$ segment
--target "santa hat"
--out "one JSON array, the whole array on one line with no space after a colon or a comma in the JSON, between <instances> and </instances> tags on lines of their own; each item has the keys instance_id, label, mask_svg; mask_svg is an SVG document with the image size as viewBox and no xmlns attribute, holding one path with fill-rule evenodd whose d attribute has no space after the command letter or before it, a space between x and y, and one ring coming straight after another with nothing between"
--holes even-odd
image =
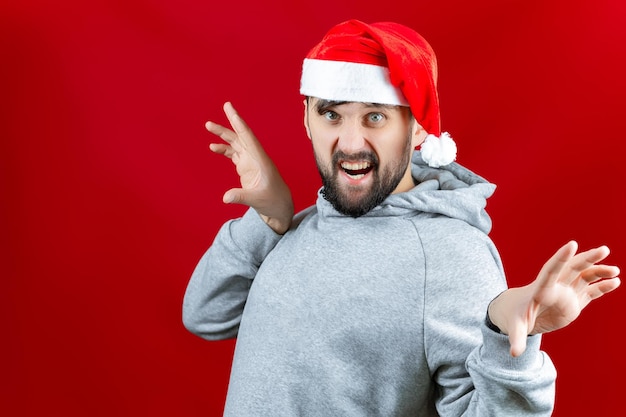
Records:
<instances>
[{"instance_id":1,"label":"santa hat","mask_svg":"<svg viewBox=\"0 0 626 417\"><path fill-rule=\"evenodd\" d=\"M323 99L409 106L415 119L429 134L422 146L422 158L432 166L445 165L453 161L456 155L456 146L447 133L441 134L439 106L437 87L437 66L434 51L423 37L408 27L392 22L383 22L367 24L358 20L350 20L334 26L307 55L303 63L300 92L304 95Z\"/></svg>"}]
</instances>

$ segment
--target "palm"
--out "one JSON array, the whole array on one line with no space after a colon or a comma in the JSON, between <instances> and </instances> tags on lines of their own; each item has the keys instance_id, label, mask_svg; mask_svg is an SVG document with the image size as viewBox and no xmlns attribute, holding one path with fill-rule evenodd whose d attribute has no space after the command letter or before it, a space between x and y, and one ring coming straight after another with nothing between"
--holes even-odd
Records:
<instances>
[{"instance_id":1,"label":"palm","mask_svg":"<svg viewBox=\"0 0 626 417\"><path fill-rule=\"evenodd\" d=\"M566 326L576 319L582 310L590 301L587 297L584 291L576 291L572 287L558 283L547 288L541 288L536 295L533 304L532 311L539 311L534 320L534 326L530 323L530 334L546 333Z\"/></svg>"}]
</instances>

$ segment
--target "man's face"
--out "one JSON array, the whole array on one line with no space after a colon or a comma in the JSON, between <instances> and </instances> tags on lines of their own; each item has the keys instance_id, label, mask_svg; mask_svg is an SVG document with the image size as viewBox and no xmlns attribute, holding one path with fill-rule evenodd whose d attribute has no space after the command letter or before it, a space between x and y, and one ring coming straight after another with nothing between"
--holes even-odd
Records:
<instances>
[{"instance_id":1,"label":"man's face","mask_svg":"<svg viewBox=\"0 0 626 417\"><path fill-rule=\"evenodd\" d=\"M389 194L407 191L414 186L410 170L410 160L413 149L423 141L426 134L419 124L414 122L407 107L354 102L334 102L310 97L305 103L305 126L312 143L318 169L322 178L325 198L341 213L355 217L363 215L381 203Z\"/></svg>"}]
</instances>

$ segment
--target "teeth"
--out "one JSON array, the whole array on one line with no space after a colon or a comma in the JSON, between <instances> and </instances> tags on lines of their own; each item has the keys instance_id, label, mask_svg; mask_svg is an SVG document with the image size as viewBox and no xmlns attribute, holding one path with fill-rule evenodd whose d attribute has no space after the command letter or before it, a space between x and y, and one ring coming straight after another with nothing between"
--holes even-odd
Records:
<instances>
[{"instance_id":1,"label":"teeth","mask_svg":"<svg viewBox=\"0 0 626 417\"><path fill-rule=\"evenodd\" d=\"M370 163L366 162L351 163L349 162L343 162L341 165L342 168L348 170L354 171L359 170L366 169L370 167Z\"/></svg>"},{"instance_id":2,"label":"teeth","mask_svg":"<svg viewBox=\"0 0 626 417\"><path fill-rule=\"evenodd\" d=\"M348 174L349 176L350 177L356 180L357 180L364 177L366 175L364 174L360 174L354 175Z\"/></svg>"},{"instance_id":3,"label":"teeth","mask_svg":"<svg viewBox=\"0 0 626 417\"><path fill-rule=\"evenodd\" d=\"M345 161L341 163L341 167L347 175L355 180L358 180L364 177L371 168L371 163L366 161L358 162L349 162Z\"/></svg>"}]
</instances>

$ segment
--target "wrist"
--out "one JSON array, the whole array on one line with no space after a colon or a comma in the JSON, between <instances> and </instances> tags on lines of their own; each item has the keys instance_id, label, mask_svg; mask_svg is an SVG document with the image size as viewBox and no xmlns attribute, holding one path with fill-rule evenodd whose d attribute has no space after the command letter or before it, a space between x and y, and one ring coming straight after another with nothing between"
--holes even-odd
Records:
<instances>
[{"instance_id":1,"label":"wrist","mask_svg":"<svg viewBox=\"0 0 626 417\"><path fill-rule=\"evenodd\" d=\"M291 217L287 220L283 220L276 218L268 217L262 214L261 217L266 224L277 234L282 235L286 233L289 228L291 224Z\"/></svg>"},{"instance_id":2,"label":"wrist","mask_svg":"<svg viewBox=\"0 0 626 417\"><path fill-rule=\"evenodd\" d=\"M499 307L498 303L501 303L501 296L508 291L504 290L495 297L491 301L488 306L485 319L485 323L488 328L497 333L502 334L508 334L497 324L497 320L492 320L494 310L495 310Z\"/></svg>"},{"instance_id":3,"label":"wrist","mask_svg":"<svg viewBox=\"0 0 626 417\"><path fill-rule=\"evenodd\" d=\"M488 328L493 331L500 334L504 334L503 333L499 327L492 322L489 316L489 315L488 311L485 317L485 323Z\"/></svg>"}]
</instances>

